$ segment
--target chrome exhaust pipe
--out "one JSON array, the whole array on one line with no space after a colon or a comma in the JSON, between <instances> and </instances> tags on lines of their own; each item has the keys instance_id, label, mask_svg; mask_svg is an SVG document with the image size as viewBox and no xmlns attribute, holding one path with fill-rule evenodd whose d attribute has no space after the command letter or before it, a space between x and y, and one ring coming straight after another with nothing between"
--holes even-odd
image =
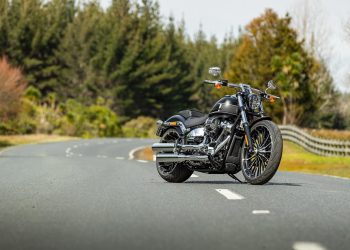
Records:
<instances>
[{"instance_id":1,"label":"chrome exhaust pipe","mask_svg":"<svg viewBox=\"0 0 350 250\"><path fill-rule=\"evenodd\" d=\"M208 156L204 155L192 155L176 154L172 154L162 153L156 155L156 161L159 162L174 162L193 161L208 161Z\"/></svg>"},{"instance_id":2,"label":"chrome exhaust pipe","mask_svg":"<svg viewBox=\"0 0 350 250\"><path fill-rule=\"evenodd\" d=\"M173 152L175 147L175 144L173 143L154 143L152 146L152 148L153 152L157 153L158 152L164 151L165 152Z\"/></svg>"},{"instance_id":3,"label":"chrome exhaust pipe","mask_svg":"<svg viewBox=\"0 0 350 250\"><path fill-rule=\"evenodd\" d=\"M154 143L152 146L152 150L157 153L160 152L173 152L175 148L175 144L173 143ZM177 149L181 151L182 150L186 151L191 150L198 150L202 148L202 145L189 145L177 144Z\"/></svg>"}]
</instances>

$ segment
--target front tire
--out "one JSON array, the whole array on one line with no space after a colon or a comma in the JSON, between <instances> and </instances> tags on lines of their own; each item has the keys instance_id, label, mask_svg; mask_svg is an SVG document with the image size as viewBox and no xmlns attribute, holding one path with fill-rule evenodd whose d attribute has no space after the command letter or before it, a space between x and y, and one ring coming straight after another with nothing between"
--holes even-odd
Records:
<instances>
[{"instance_id":1,"label":"front tire","mask_svg":"<svg viewBox=\"0 0 350 250\"><path fill-rule=\"evenodd\" d=\"M192 175L193 171L187 168L187 166L183 163L162 163L156 162L157 170L159 174L162 178L168 182L176 183L180 183L185 181ZM174 143L177 139L181 138L180 137L176 129L169 128L166 132L165 132L160 141L162 143Z\"/></svg>"},{"instance_id":2,"label":"front tire","mask_svg":"<svg viewBox=\"0 0 350 250\"><path fill-rule=\"evenodd\" d=\"M267 120L263 120L258 122L252 126L251 131L252 142L253 146L254 152L249 152L248 148L245 144L242 149L241 162L242 172L247 182L254 185L261 185L267 183L275 174L279 166L281 160L283 148L283 143L281 134L278 126L271 121Z\"/></svg>"}]
</instances>

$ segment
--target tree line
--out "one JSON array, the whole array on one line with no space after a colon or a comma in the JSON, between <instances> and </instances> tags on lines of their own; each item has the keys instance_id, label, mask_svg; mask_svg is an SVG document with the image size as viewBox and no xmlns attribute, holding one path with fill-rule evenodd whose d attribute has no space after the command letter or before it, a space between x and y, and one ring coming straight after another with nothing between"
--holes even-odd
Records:
<instances>
[{"instance_id":1,"label":"tree line","mask_svg":"<svg viewBox=\"0 0 350 250\"><path fill-rule=\"evenodd\" d=\"M337 109L339 93L335 90L332 78L324 62L305 48L297 33L291 26L291 16L279 17L273 10L267 10L260 16L250 22L236 37L229 35L220 43L213 37L208 37L200 29L192 39L187 35L184 21L178 22L171 17L164 21L160 13L157 2L146 0L139 2L127 0L113 0L107 9L103 9L96 0L79 6L75 0L0 0L0 56L7 59L11 65L22 70L28 88L23 95L38 106L48 109L47 113L52 113L50 107L70 119L77 119L74 110L81 110L85 107L100 106L113 113L120 124L142 116L162 119L182 109L190 107L205 111L209 109L216 99L224 94L201 84L202 80L208 78L207 71L209 66L221 66L225 77L231 81L252 83L256 87L264 88L264 83L271 79L276 80L282 101L276 105L267 108L279 123L289 123L310 127L344 128L346 125ZM109 135L113 135L121 129L114 129ZM95 118L91 117L87 120L93 123ZM9 117L0 114L2 120Z\"/></svg>"}]
</instances>

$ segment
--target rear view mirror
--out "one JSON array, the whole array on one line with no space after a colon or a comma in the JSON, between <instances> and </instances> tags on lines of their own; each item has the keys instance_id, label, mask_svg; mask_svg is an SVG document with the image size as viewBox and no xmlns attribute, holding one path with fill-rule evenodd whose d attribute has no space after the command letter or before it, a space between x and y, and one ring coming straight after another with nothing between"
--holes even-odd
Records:
<instances>
[{"instance_id":1,"label":"rear view mirror","mask_svg":"<svg viewBox=\"0 0 350 250\"><path fill-rule=\"evenodd\" d=\"M218 67L210 67L209 70L209 74L215 77L217 77L221 75L221 69Z\"/></svg>"},{"instance_id":2,"label":"rear view mirror","mask_svg":"<svg viewBox=\"0 0 350 250\"><path fill-rule=\"evenodd\" d=\"M267 86L268 89L274 89L272 90L276 89L276 86L273 80L269 80L271 81L268 81Z\"/></svg>"}]
</instances>

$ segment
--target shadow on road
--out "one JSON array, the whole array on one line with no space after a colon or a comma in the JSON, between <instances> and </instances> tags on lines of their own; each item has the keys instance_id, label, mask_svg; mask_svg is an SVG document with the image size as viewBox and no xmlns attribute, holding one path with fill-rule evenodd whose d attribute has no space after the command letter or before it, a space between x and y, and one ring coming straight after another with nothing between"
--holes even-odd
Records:
<instances>
[{"instance_id":1,"label":"shadow on road","mask_svg":"<svg viewBox=\"0 0 350 250\"><path fill-rule=\"evenodd\" d=\"M236 181L187 181L183 183L186 184L248 184L246 183L240 183ZM267 186L273 185L280 186L290 186L295 187L302 186L301 184L297 183L275 183L271 182L271 183L264 184Z\"/></svg>"},{"instance_id":2,"label":"shadow on road","mask_svg":"<svg viewBox=\"0 0 350 250\"><path fill-rule=\"evenodd\" d=\"M287 186L302 186L302 184L298 183L276 183L270 182L272 183L268 183L264 185L272 185Z\"/></svg>"},{"instance_id":3,"label":"shadow on road","mask_svg":"<svg viewBox=\"0 0 350 250\"><path fill-rule=\"evenodd\" d=\"M244 183L240 183L236 181L187 181L183 183L186 184L246 184Z\"/></svg>"}]
</instances>

